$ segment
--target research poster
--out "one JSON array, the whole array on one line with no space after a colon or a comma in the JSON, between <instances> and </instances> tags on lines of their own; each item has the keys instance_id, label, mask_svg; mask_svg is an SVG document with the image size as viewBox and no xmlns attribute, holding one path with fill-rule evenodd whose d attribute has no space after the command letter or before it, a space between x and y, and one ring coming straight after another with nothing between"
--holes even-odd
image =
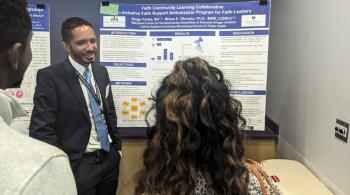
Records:
<instances>
[{"instance_id":1,"label":"research poster","mask_svg":"<svg viewBox=\"0 0 350 195\"><path fill-rule=\"evenodd\" d=\"M206 59L210 64L219 68L223 71L224 75L232 84L231 94L242 102L244 116L247 120L247 128L253 130L265 130L265 124L266 84L268 52L270 5L261 6L257 0L249 2L213 3L173 4L115 4L101 5L100 14L100 56L101 64L106 67L110 75L112 90L116 107L119 127L146 127L145 116L152 103L150 99L157 89L161 80L172 70L174 64L177 60L200 56ZM150 122L154 120L151 115Z\"/></svg>"},{"instance_id":2,"label":"research poster","mask_svg":"<svg viewBox=\"0 0 350 195\"><path fill-rule=\"evenodd\" d=\"M28 113L28 117L23 117L17 118L13 121L11 125L14 129L18 129L24 133L28 134L28 129L30 121L30 115L32 111L33 107L33 97L36 84L36 74L38 70L47 66L50 64L50 40L49 9L48 5L29 4L28 9L30 16L32 20L32 28L33 34L31 43L32 53L32 60L26 72L22 83L20 88L13 88L5 90L12 96L20 102Z\"/></svg>"}]
</instances>

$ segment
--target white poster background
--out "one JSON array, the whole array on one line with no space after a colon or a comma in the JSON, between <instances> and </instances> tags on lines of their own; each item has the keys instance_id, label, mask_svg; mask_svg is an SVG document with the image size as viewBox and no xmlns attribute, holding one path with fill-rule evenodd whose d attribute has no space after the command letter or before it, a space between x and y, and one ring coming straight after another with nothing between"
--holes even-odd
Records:
<instances>
[{"instance_id":1,"label":"white poster background","mask_svg":"<svg viewBox=\"0 0 350 195\"><path fill-rule=\"evenodd\" d=\"M119 127L146 127L145 119L144 117L151 105L150 97L155 94L160 82L172 69L174 64L177 60L200 56L206 59L211 65L216 66L222 70L226 79L232 83L232 95L241 101L243 106L243 114L247 121L248 130L265 130L265 112L267 65L269 31L269 5L262 7L258 1L248 2L193 4L150 4L144 5L118 4L119 8L118 13L100 13L100 37L101 43L100 48L101 64L106 66L110 74ZM154 120L151 115L150 122Z\"/></svg>"}]
</instances>

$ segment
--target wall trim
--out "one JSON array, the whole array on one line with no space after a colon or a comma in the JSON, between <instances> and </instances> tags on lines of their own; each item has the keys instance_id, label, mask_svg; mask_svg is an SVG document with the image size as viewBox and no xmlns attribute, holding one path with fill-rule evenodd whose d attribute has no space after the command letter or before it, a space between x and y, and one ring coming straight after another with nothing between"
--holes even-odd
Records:
<instances>
[{"instance_id":1,"label":"wall trim","mask_svg":"<svg viewBox=\"0 0 350 195\"><path fill-rule=\"evenodd\" d=\"M278 138L278 143L277 154L279 158L283 158L288 159L295 160L303 164L327 187L330 191L336 195L346 195L340 188L327 177L311 162L307 159L298 151L281 137L280 135Z\"/></svg>"}]
</instances>

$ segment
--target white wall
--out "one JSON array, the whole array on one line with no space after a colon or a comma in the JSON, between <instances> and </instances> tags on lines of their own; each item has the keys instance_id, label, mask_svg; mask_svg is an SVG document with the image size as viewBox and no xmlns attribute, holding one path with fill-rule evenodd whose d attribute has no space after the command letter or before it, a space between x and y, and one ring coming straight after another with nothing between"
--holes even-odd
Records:
<instances>
[{"instance_id":1,"label":"white wall","mask_svg":"<svg viewBox=\"0 0 350 195\"><path fill-rule=\"evenodd\" d=\"M334 128L337 117L350 124L350 0L272 0L271 23L268 76L267 115L280 125L280 132L279 149L283 156L301 161L310 169L336 194L350 194L350 139L348 145L334 137Z\"/></svg>"}]
</instances>

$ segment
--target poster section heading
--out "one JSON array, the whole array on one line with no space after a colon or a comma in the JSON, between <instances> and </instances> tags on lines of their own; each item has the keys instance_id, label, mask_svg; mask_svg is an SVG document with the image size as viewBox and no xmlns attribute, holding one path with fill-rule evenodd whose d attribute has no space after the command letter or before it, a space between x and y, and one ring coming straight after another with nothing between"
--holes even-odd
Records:
<instances>
[{"instance_id":1,"label":"poster section heading","mask_svg":"<svg viewBox=\"0 0 350 195\"><path fill-rule=\"evenodd\" d=\"M27 9L32 20L32 25L33 31L46 31L44 32L50 31L49 18L49 9L47 5L44 5L38 6L35 4L29 4Z\"/></svg>"},{"instance_id":2,"label":"poster section heading","mask_svg":"<svg viewBox=\"0 0 350 195\"><path fill-rule=\"evenodd\" d=\"M264 6L263 10L257 2L246 2L243 4L239 2L233 3L215 3L207 4L203 3L189 4L165 4L153 5L141 4L137 5L125 4L118 4L118 13L114 15L104 14L100 14L100 20L101 28L126 29L141 29L145 30L158 29L202 29L226 29L249 28L255 27L264 28L269 26L269 15L265 14L269 12L270 6Z\"/></svg>"},{"instance_id":3,"label":"poster section heading","mask_svg":"<svg viewBox=\"0 0 350 195\"><path fill-rule=\"evenodd\" d=\"M230 94L233 95L264 95L265 97L266 93L266 90L230 90Z\"/></svg>"}]
</instances>

